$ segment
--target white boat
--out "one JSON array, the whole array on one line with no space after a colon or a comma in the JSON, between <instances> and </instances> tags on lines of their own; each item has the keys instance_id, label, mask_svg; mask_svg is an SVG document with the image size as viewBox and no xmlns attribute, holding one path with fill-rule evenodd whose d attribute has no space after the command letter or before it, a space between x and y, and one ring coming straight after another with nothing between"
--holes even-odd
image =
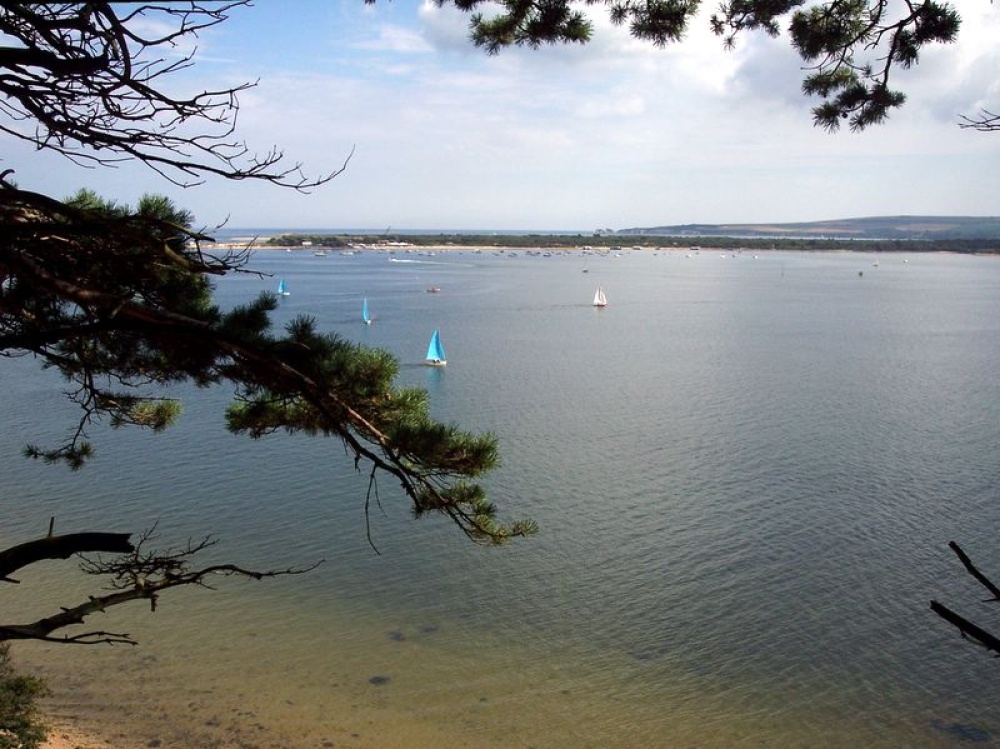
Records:
<instances>
[{"instance_id":1,"label":"white boat","mask_svg":"<svg viewBox=\"0 0 1000 749\"><path fill-rule=\"evenodd\" d=\"M372 321L369 312L367 297L363 301L362 316L363 322L367 325L371 324Z\"/></svg>"},{"instance_id":2,"label":"white boat","mask_svg":"<svg viewBox=\"0 0 1000 749\"><path fill-rule=\"evenodd\" d=\"M439 332L436 328L432 336L427 350L426 359L427 364L433 366L445 366L447 362L445 352L440 340Z\"/></svg>"},{"instance_id":3,"label":"white boat","mask_svg":"<svg viewBox=\"0 0 1000 749\"><path fill-rule=\"evenodd\" d=\"M593 302L593 306L598 307L607 307L607 301L605 293L602 286L598 286L594 296Z\"/></svg>"},{"instance_id":4,"label":"white boat","mask_svg":"<svg viewBox=\"0 0 1000 749\"><path fill-rule=\"evenodd\" d=\"M284 278L279 280L277 292L279 296L289 296L291 291L288 291L286 283Z\"/></svg>"}]
</instances>

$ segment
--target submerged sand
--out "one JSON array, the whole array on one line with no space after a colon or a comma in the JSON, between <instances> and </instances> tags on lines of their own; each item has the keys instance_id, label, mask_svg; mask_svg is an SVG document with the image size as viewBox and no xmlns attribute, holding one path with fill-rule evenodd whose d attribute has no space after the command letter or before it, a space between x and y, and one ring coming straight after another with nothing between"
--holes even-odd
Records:
<instances>
[{"instance_id":1,"label":"submerged sand","mask_svg":"<svg viewBox=\"0 0 1000 749\"><path fill-rule=\"evenodd\" d=\"M114 749L112 744L100 739L82 733L71 725L52 726L48 739L42 745L42 749Z\"/></svg>"}]
</instances>

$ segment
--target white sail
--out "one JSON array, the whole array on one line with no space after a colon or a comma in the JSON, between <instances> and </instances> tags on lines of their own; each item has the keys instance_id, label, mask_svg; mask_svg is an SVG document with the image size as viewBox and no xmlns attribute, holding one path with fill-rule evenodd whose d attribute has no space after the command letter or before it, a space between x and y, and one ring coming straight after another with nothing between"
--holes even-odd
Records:
<instances>
[{"instance_id":1,"label":"white sail","mask_svg":"<svg viewBox=\"0 0 1000 749\"><path fill-rule=\"evenodd\" d=\"M600 307L607 306L607 301L605 293L602 286L598 286L594 296L593 302L593 306Z\"/></svg>"}]
</instances>

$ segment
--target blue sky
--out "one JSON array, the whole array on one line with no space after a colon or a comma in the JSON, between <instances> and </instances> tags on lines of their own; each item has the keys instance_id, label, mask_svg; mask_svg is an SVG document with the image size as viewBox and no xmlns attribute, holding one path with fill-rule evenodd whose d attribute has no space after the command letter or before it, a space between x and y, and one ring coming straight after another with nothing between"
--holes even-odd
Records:
<instances>
[{"instance_id":1,"label":"blue sky","mask_svg":"<svg viewBox=\"0 0 1000 749\"><path fill-rule=\"evenodd\" d=\"M857 135L847 130L832 135L812 126L809 101L800 94L802 64L783 37L747 36L730 52L708 31L708 6L683 41L662 50L636 41L595 14L595 38L589 45L506 51L492 58L468 43L466 15L415 0L363 4L362 0L259 1L258 6L236 10L229 22L200 36L195 67L176 83L191 90L258 80L260 85L242 95L238 134L259 152L277 145L314 175L339 168L354 149L346 172L307 195L268 186L212 179L197 188L179 189L141 166L88 170L7 141L2 158L22 187L65 197L83 185L130 204L145 192L163 193L194 212L200 224L236 227L328 228L588 230L681 223L784 222L896 214L995 215L1000 191L1000 136L959 129L959 114L1000 109L1000 9L986 0L958 0L964 22L957 44L925 51L918 66L893 78L910 99L886 124Z\"/></svg>"}]
</instances>

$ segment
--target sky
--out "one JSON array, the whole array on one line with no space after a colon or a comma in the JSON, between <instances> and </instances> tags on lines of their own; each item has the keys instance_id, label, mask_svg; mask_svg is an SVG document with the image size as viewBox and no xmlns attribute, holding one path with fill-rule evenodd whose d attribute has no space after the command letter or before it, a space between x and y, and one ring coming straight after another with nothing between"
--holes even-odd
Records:
<instances>
[{"instance_id":1,"label":"sky","mask_svg":"<svg viewBox=\"0 0 1000 749\"><path fill-rule=\"evenodd\" d=\"M198 226L238 228L582 232L693 223L779 223L890 215L1000 215L1000 134L958 128L960 115L1000 109L1000 7L988 0L956 0L963 22L957 43L924 50L917 66L892 77L909 99L885 124L856 134L845 127L834 135L812 125L811 110L819 101L801 95L802 64L785 36L747 35L728 51L707 27L714 4L705 6L683 41L661 49L633 39L590 6L595 34L590 44L507 50L493 57L470 44L466 14L419 0L303 0L293 3L260 0L198 38L194 66L171 84L186 92L258 81L241 95L237 134L257 153L276 146L313 176L347 167L334 180L306 194L273 186L213 178L194 188L177 188L141 164L88 170L4 136L0 168L13 168L19 186L65 198L84 185L130 205L145 193L165 194L195 214Z\"/></svg>"}]
</instances>

